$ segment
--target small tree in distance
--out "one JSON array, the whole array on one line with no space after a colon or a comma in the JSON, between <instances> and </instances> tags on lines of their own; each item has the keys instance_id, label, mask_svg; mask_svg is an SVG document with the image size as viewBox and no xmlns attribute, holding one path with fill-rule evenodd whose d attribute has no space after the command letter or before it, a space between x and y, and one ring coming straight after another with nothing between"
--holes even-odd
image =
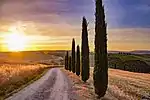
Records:
<instances>
[{"instance_id":1,"label":"small tree in distance","mask_svg":"<svg viewBox=\"0 0 150 100\"><path fill-rule=\"evenodd\" d=\"M68 61L68 50L66 53L66 70L69 70Z\"/></svg>"},{"instance_id":2,"label":"small tree in distance","mask_svg":"<svg viewBox=\"0 0 150 100\"><path fill-rule=\"evenodd\" d=\"M67 66L66 62L67 64L66 58L66 54L65 56L65 69L67 69L67 68L66 64Z\"/></svg>"},{"instance_id":3,"label":"small tree in distance","mask_svg":"<svg viewBox=\"0 0 150 100\"><path fill-rule=\"evenodd\" d=\"M76 58L76 75L78 75L79 77L80 73L80 48L78 44L77 48L77 52L76 55L77 53Z\"/></svg>"},{"instance_id":4,"label":"small tree in distance","mask_svg":"<svg viewBox=\"0 0 150 100\"><path fill-rule=\"evenodd\" d=\"M72 44L72 63L71 61L72 65L71 67L73 68L71 68L73 73L75 73L75 39L73 37Z\"/></svg>"},{"instance_id":5,"label":"small tree in distance","mask_svg":"<svg viewBox=\"0 0 150 100\"><path fill-rule=\"evenodd\" d=\"M69 71L71 71L71 56L69 56Z\"/></svg>"}]
</instances>

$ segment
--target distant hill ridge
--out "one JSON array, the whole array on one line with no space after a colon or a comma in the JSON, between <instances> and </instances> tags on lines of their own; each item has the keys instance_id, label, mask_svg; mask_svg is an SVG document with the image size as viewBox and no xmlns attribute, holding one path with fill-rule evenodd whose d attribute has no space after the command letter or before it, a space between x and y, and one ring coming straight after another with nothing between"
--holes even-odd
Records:
<instances>
[{"instance_id":1,"label":"distant hill ridge","mask_svg":"<svg viewBox=\"0 0 150 100\"><path fill-rule=\"evenodd\" d=\"M150 54L150 50L133 50L135 51L131 51L131 53L138 54Z\"/></svg>"},{"instance_id":2,"label":"distant hill ridge","mask_svg":"<svg viewBox=\"0 0 150 100\"><path fill-rule=\"evenodd\" d=\"M150 54L150 50L140 50L128 51L110 51L112 50L108 51L108 53L117 53L121 52L134 54Z\"/></svg>"},{"instance_id":3,"label":"distant hill ridge","mask_svg":"<svg viewBox=\"0 0 150 100\"><path fill-rule=\"evenodd\" d=\"M140 50L126 51L113 50L109 50L108 53L119 53L120 52L125 53L138 54L150 54L150 50ZM72 52L69 50L39 50L37 51L19 51L22 52L32 53L35 52L33 53L38 52L36 53L43 52L66 52L67 51ZM12 53L10 52L0 52L1 53ZM92 54L95 52L90 52Z\"/></svg>"}]
</instances>

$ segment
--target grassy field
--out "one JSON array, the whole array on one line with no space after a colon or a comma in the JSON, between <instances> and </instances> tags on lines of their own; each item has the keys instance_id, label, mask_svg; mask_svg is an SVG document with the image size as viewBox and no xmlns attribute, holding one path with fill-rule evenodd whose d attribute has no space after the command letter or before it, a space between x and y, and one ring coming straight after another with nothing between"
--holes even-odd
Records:
<instances>
[{"instance_id":1,"label":"grassy field","mask_svg":"<svg viewBox=\"0 0 150 100\"><path fill-rule=\"evenodd\" d=\"M114 57L119 58L124 61L127 60L140 60L142 58L139 58L134 55L127 55L115 54L110 54L109 58L110 57Z\"/></svg>"},{"instance_id":2,"label":"grassy field","mask_svg":"<svg viewBox=\"0 0 150 100\"><path fill-rule=\"evenodd\" d=\"M136 73L125 71L118 70L114 69L109 69L109 83L107 92L105 96L102 100L141 100L142 98L148 100L150 99L150 74ZM66 71L65 72L70 78L72 81L74 85L75 91L74 92L80 95L81 100L97 100L96 96L94 92L93 81L93 68L91 68L90 79L85 83L81 81L81 78L70 72Z\"/></svg>"},{"instance_id":3,"label":"grassy field","mask_svg":"<svg viewBox=\"0 0 150 100\"><path fill-rule=\"evenodd\" d=\"M149 73L150 73L150 55L145 55L129 54L109 54L108 57L108 63L111 68L120 69L133 72Z\"/></svg>"},{"instance_id":4,"label":"grassy field","mask_svg":"<svg viewBox=\"0 0 150 100\"><path fill-rule=\"evenodd\" d=\"M11 64L3 64L5 65L0 65L0 100L3 100L6 96L10 95L13 91L18 89L28 83L32 81L33 80L37 79L49 68L45 65L19 65L15 64L17 65Z\"/></svg>"},{"instance_id":5,"label":"grassy field","mask_svg":"<svg viewBox=\"0 0 150 100\"><path fill-rule=\"evenodd\" d=\"M148 98L149 95L150 97L150 74L136 73L125 71L110 69L109 70L109 85L108 92L115 96L116 98L123 99L138 100L144 98Z\"/></svg>"},{"instance_id":6,"label":"grassy field","mask_svg":"<svg viewBox=\"0 0 150 100\"><path fill-rule=\"evenodd\" d=\"M142 55L130 55L116 54L109 54L108 58L109 57L112 57L119 58L123 61L132 60L140 60L146 62L150 65L150 62L149 64L150 60L150 55L142 54L144 55L140 54Z\"/></svg>"},{"instance_id":7,"label":"grassy field","mask_svg":"<svg viewBox=\"0 0 150 100\"><path fill-rule=\"evenodd\" d=\"M41 77L42 76L44 72L46 72L48 68L53 67L55 67L52 65L62 65L63 63L63 59L64 51L28 51L26 52L0 52L0 100L7 96L8 96L13 93L15 89L16 93L20 87L22 88L26 85ZM50 66L51 65L53 66Z\"/></svg>"}]
</instances>

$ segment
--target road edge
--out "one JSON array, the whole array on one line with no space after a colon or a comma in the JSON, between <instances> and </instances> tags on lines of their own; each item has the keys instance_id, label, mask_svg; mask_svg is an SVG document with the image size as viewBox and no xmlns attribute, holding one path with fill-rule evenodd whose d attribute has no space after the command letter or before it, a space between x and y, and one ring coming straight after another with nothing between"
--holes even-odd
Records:
<instances>
[{"instance_id":1,"label":"road edge","mask_svg":"<svg viewBox=\"0 0 150 100\"><path fill-rule=\"evenodd\" d=\"M17 89L16 89L8 94L4 96L4 99L6 99L14 94L18 92L29 85L33 83L39 79L46 74L47 71L51 69L52 68L46 68L43 72L30 81L23 85Z\"/></svg>"}]
</instances>

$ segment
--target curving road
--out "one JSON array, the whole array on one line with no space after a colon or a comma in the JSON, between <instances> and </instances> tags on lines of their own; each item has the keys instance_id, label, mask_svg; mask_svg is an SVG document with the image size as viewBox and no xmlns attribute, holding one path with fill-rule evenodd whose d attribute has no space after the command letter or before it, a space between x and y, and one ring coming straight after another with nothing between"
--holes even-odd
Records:
<instances>
[{"instance_id":1,"label":"curving road","mask_svg":"<svg viewBox=\"0 0 150 100\"><path fill-rule=\"evenodd\" d=\"M30 85L23 89L17 93L6 99L7 100L78 100L77 97L78 96L74 94L76 93L73 93L71 84L70 83L70 82L64 73L58 68L54 68L52 69L51 69L41 78Z\"/></svg>"}]
</instances>

